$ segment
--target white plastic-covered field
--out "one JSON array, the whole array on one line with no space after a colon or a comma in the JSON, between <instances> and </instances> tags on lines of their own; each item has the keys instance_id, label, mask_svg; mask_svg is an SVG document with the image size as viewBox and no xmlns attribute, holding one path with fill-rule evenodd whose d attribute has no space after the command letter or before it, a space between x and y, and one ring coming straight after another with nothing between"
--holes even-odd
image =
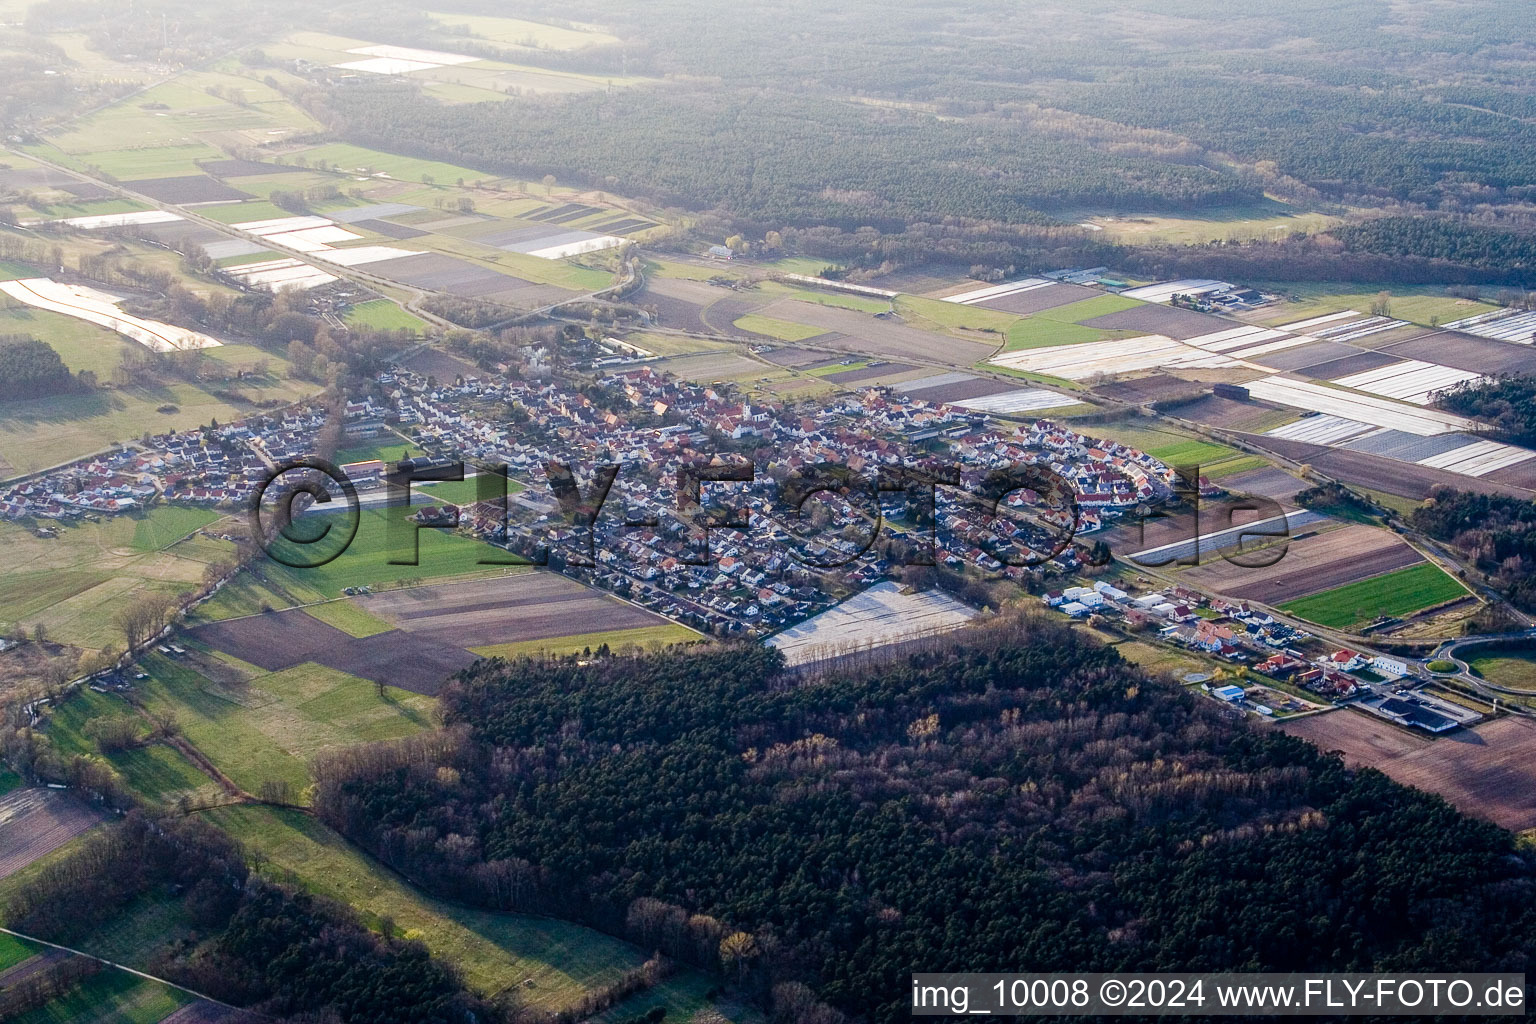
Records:
<instances>
[{"instance_id":1,"label":"white plastic-covered field","mask_svg":"<svg viewBox=\"0 0 1536 1024\"><path fill-rule=\"evenodd\" d=\"M347 53L361 55L364 59L334 65L339 69L384 75L397 75L449 66L472 63L482 58L472 56L384 44L349 49Z\"/></svg>"},{"instance_id":2,"label":"white plastic-covered field","mask_svg":"<svg viewBox=\"0 0 1536 1024\"><path fill-rule=\"evenodd\" d=\"M161 224L174 222L184 219L179 215L165 210L147 210L133 212L84 216L62 219L53 223L79 229L90 229Z\"/></svg>"},{"instance_id":3,"label":"white plastic-covered field","mask_svg":"<svg viewBox=\"0 0 1536 1024\"><path fill-rule=\"evenodd\" d=\"M290 290L306 290L336 281L337 277L292 257L243 264L224 268L224 272L241 280L250 285L265 286L275 291Z\"/></svg>"},{"instance_id":4,"label":"white plastic-covered field","mask_svg":"<svg viewBox=\"0 0 1536 1024\"><path fill-rule=\"evenodd\" d=\"M1023 389L945 403L952 406L973 411L1003 414L1043 410L1075 404L1077 400L1059 393L1043 389Z\"/></svg>"},{"instance_id":5,"label":"white plastic-covered field","mask_svg":"<svg viewBox=\"0 0 1536 1024\"><path fill-rule=\"evenodd\" d=\"M1443 325L1446 328L1493 339L1525 344L1536 342L1536 312L1506 309L1484 313Z\"/></svg>"},{"instance_id":6,"label":"white plastic-covered field","mask_svg":"<svg viewBox=\"0 0 1536 1024\"><path fill-rule=\"evenodd\" d=\"M871 587L824 612L768 639L767 643L783 652L788 663L793 665L937 633L963 625L977 614L976 610L941 591L905 592L898 583L884 582Z\"/></svg>"},{"instance_id":7,"label":"white plastic-covered field","mask_svg":"<svg viewBox=\"0 0 1536 1024\"><path fill-rule=\"evenodd\" d=\"M595 252L624 245L627 239L610 235L596 235L592 237L532 250L527 255L550 260L560 260L571 256Z\"/></svg>"},{"instance_id":8,"label":"white plastic-covered field","mask_svg":"<svg viewBox=\"0 0 1536 1024\"><path fill-rule=\"evenodd\" d=\"M186 351L221 346L219 341L201 333L130 315L119 309L117 297L86 286L62 284L46 278L0 282L0 290L25 304L106 327L156 352Z\"/></svg>"},{"instance_id":9,"label":"white plastic-covered field","mask_svg":"<svg viewBox=\"0 0 1536 1024\"><path fill-rule=\"evenodd\" d=\"M1242 365L1238 360L1224 354L1211 352L1159 335L1147 335L1128 339L1073 344L1003 353L989 361L995 365L1072 380L1084 380L1092 377L1160 367L1229 367Z\"/></svg>"},{"instance_id":10,"label":"white plastic-covered field","mask_svg":"<svg viewBox=\"0 0 1536 1024\"><path fill-rule=\"evenodd\" d=\"M1174 295L1182 294L1196 296L1231 289L1232 285L1226 282L1210 279L1182 279L1129 289L1121 293L1125 297L1153 303L1166 303L1171 301Z\"/></svg>"},{"instance_id":11,"label":"white plastic-covered field","mask_svg":"<svg viewBox=\"0 0 1536 1024\"><path fill-rule=\"evenodd\" d=\"M1334 415L1315 415L1268 431L1266 436L1320 445L1335 445L1380 428L1367 423Z\"/></svg>"},{"instance_id":12,"label":"white plastic-covered field","mask_svg":"<svg viewBox=\"0 0 1536 1024\"><path fill-rule=\"evenodd\" d=\"M1479 379L1482 374L1415 360L1406 360L1385 366L1336 379L1334 384L1419 405L1429 405L1433 393L1463 382Z\"/></svg>"},{"instance_id":13,"label":"white plastic-covered field","mask_svg":"<svg viewBox=\"0 0 1536 1024\"><path fill-rule=\"evenodd\" d=\"M1417 464L1474 477L1479 477L1536 458L1536 452L1526 449L1491 441L1478 441L1439 455L1418 459Z\"/></svg>"},{"instance_id":14,"label":"white plastic-covered field","mask_svg":"<svg viewBox=\"0 0 1536 1024\"><path fill-rule=\"evenodd\" d=\"M1457 431L1472 431L1476 425L1471 419L1452 414L1307 381L1300 381L1277 375L1249 382L1245 386L1254 398L1337 417L1424 436Z\"/></svg>"},{"instance_id":15,"label":"white plastic-covered field","mask_svg":"<svg viewBox=\"0 0 1536 1024\"><path fill-rule=\"evenodd\" d=\"M990 299L1000 298L1050 286L1056 282L1041 278L1030 278L1018 281L976 289L945 297L943 301L953 303L970 305Z\"/></svg>"}]
</instances>

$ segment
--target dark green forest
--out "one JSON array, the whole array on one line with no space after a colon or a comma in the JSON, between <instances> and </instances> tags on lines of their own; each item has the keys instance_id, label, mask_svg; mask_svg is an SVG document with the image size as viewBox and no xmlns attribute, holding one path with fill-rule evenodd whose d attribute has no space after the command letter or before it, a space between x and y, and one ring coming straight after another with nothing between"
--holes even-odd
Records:
<instances>
[{"instance_id":1,"label":"dark green forest","mask_svg":"<svg viewBox=\"0 0 1536 1024\"><path fill-rule=\"evenodd\" d=\"M87 384L74 376L54 349L44 341L37 340L27 335L0 335L0 401L56 395L85 388Z\"/></svg>"},{"instance_id":2,"label":"dark green forest","mask_svg":"<svg viewBox=\"0 0 1536 1024\"><path fill-rule=\"evenodd\" d=\"M1536 611L1536 503L1512 497L1439 487L1434 489L1429 502L1414 510L1409 520L1413 526L1434 538L1452 543L1498 580L1512 603L1526 611Z\"/></svg>"},{"instance_id":3,"label":"dark green forest","mask_svg":"<svg viewBox=\"0 0 1536 1024\"><path fill-rule=\"evenodd\" d=\"M1536 868L1505 831L1461 816L1443 801L1342 763L1278 732L1254 730L1058 626L1012 618L882 661L800 676L781 671L775 652L754 648L601 660L484 662L461 674L443 694L446 728L436 735L333 752L316 764L318 814L421 885L458 901L574 917L710 970L764 1003L788 983L807 983L829 1004L861 1020L906 1020L905 981L912 970L1530 969L1536 949Z\"/></svg>"},{"instance_id":4,"label":"dark green forest","mask_svg":"<svg viewBox=\"0 0 1536 1024\"><path fill-rule=\"evenodd\" d=\"M1493 424L1503 438L1517 444L1536 445L1536 374L1505 374L1480 378L1457 385L1437 395L1437 403L1440 407Z\"/></svg>"}]
</instances>

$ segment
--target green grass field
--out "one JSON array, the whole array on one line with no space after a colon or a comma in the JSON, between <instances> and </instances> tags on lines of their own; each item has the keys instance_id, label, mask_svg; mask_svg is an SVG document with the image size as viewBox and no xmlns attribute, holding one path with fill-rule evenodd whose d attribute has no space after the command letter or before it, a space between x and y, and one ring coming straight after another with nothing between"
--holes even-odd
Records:
<instances>
[{"instance_id":1,"label":"green grass field","mask_svg":"<svg viewBox=\"0 0 1536 1024\"><path fill-rule=\"evenodd\" d=\"M1105 329L1085 326L1080 322L1117 312L1142 306L1141 302L1113 294L1104 294L1034 314L1008 327L1004 352L1096 341L1132 336L1133 332Z\"/></svg>"},{"instance_id":2,"label":"green grass field","mask_svg":"<svg viewBox=\"0 0 1536 1024\"><path fill-rule=\"evenodd\" d=\"M2 474L8 476L36 471L101 451L114 443L138 438L145 433L192 429L216 419L227 422L244 418L254 411L248 406L242 408L216 397L202 387L179 380L156 386L139 386L0 403L0 457L11 467ZM257 385L243 384L240 391L257 400L273 399L287 404L316 391L315 385L276 376Z\"/></svg>"},{"instance_id":3,"label":"green grass field","mask_svg":"<svg viewBox=\"0 0 1536 1024\"><path fill-rule=\"evenodd\" d=\"M1503 651L1473 658L1467 662L1477 675L1495 684L1515 689L1536 691L1536 651Z\"/></svg>"},{"instance_id":4,"label":"green grass field","mask_svg":"<svg viewBox=\"0 0 1536 1024\"><path fill-rule=\"evenodd\" d=\"M1343 286L1337 284L1283 282L1257 286L1289 297L1266 315L1263 322L1268 325L1281 324L1327 313L1352 309L1366 313L1382 290L1389 294L1390 313L1392 317L1427 326L1436 319L1442 324L1499 308L1491 303L1448 296L1443 287L1384 284L1376 287L1358 284Z\"/></svg>"},{"instance_id":5,"label":"green grass field","mask_svg":"<svg viewBox=\"0 0 1536 1024\"><path fill-rule=\"evenodd\" d=\"M371 614L351 600L344 599L306 606L305 613L354 637L362 638L390 631L397 628L392 624Z\"/></svg>"},{"instance_id":6,"label":"green grass field","mask_svg":"<svg viewBox=\"0 0 1536 1024\"><path fill-rule=\"evenodd\" d=\"M202 508L175 506L158 506L147 515L136 520L133 545L138 550L156 551L165 549L183 538L222 517L218 513Z\"/></svg>"},{"instance_id":7,"label":"green grass field","mask_svg":"<svg viewBox=\"0 0 1536 1024\"><path fill-rule=\"evenodd\" d=\"M742 330L790 342L800 341L828 332L823 328L752 314L748 314L735 320L733 325Z\"/></svg>"},{"instance_id":8,"label":"green grass field","mask_svg":"<svg viewBox=\"0 0 1536 1024\"><path fill-rule=\"evenodd\" d=\"M578 654L589 648L594 651L606 643L612 651L620 651L631 645L651 650L677 643L684 643L701 639L701 634L680 624L668 623L662 625L596 632L549 639L524 641L473 648L471 652L486 657L514 659L522 656Z\"/></svg>"},{"instance_id":9,"label":"green grass field","mask_svg":"<svg viewBox=\"0 0 1536 1024\"><path fill-rule=\"evenodd\" d=\"M394 154L344 143L328 143L285 156L284 162L292 164L297 157L303 157L312 165L322 161L348 172L382 173L402 181L420 181L423 175L429 175L436 183L451 184L462 178L467 182L497 180L500 176L496 174L439 162Z\"/></svg>"},{"instance_id":10,"label":"green grass field","mask_svg":"<svg viewBox=\"0 0 1536 1024\"><path fill-rule=\"evenodd\" d=\"M276 206L264 199L251 200L200 206L197 210L198 214L225 224L247 223L257 221L292 217L296 214Z\"/></svg>"},{"instance_id":11,"label":"green grass field","mask_svg":"<svg viewBox=\"0 0 1536 1024\"><path fill-rule=\"evenodd\" d=\"M0 932L0 972L28 959L39 951L40 947L36 947L25 941Z\"/></svg>"},{"instance_id":12,"label":"green grass field","mask_svg":"<svg viewBox=\"0 0 1536 1024\"><path fill-rule=\"evenodd\" d=\"M1229 458L1236 454L1236 450L1223 445L1197 440L1177 441L1144 450L1149 454L1168 465L1196 465L1203 466ZM1264 460L1259 460L1261 466Z\"/></svg>"},{"instance_id":13,"label":"green grass field","mask_svg":"<svg viewBox=\"0 0 1536 1024\"><path fill-rule=\"evenodd\" d=\"M1340 628L1364 625L1381 616L1397 616L1406 615L1466 595L1464 587L1434 564L1424 563L1321 592L1281 605L1283 611L1327 627Z\"/></svg>"},{"instance_id":14,"label":"green grass field","mask_svg":"<svg viewBox=\"0 0 1536 1024\"><path fill-rule=\"evenodd\" d=\"M47 342L73 373L88 370L97 374L100 380L107 381L120 365L127 346L133 344L106 328L71 317L18 304L12 308L0 309L0 334L27 334ZM14 275L0 275L8 279L39 276L35 269L12 265L27 272Z\"/></svg>"},{"instance_id":15,"label":"green grass field","mask_svg":"<svg viewBox=\"0 0 1536 1024\"><path fill-rule=\"evenodd\" d=\"M402 329L419 332L425 328L425 322L387 299L377 299L354 305L348 308L344 315L344 320L350 324L371 327L377 329Z\"/></svg>"},{"instance_id":16,"label":"green grass field","mask_svg":"<svg viewBox=\"0 0 1536 1024\"><path fill-rule=\"evenodd\" d=\"M58 525L57 538L38 538L23 524L0 523L0 543L7 547L9 561L0 572L0 620L25 626L44 624L53 640L89 649L124 640L113 620L120 609L150 593L178 593L200 584L208 560L227 557L228 543L204 539L177 545L176 539L218 517L200 510L161 506L140 514Z\"/></svg>"},{"instance_id":17,"label":"green grass field","mask_svg":"<svg viewBox=\"0 0 1536 1024\"><path fill-rule=\"evenodd\" d=\"M310 591L328 597L338 597L346 587L389 585L402 580L435 578L490 571L514 556L473 538L450 531L426 528L418 530L408 519L419 507L394 509L362 509L355 539L337 559L317 568L300 569L269 562L268 574L287 588ZM416 564L392 564L390 559L403 560L412 558L411 536L414 531L419 545ZM397 524L395 532L388 529L391 521ZM473 489L473 480L462 483ZM448 501L452 492L441 492Z\"/></svg>"},{"instance_id":18,"label":"green grass field","mask_svg":"<svg viewBox=\"0 0 1536 1024\"><path fill-rule=\"evenodd\" d=\"M152 653L141 664L150 677L139 686L146 708L156 714L173 714L187 738L246 792L258 792L263 782L276 779L289 783L297 795L310 784L307 763L317 752L330 747L405 736L432 725L432 699L388 687L382 699L373 683L319 665L305 664L279 672L215 682L186 663Z\"/></svg>"}]
</instances>

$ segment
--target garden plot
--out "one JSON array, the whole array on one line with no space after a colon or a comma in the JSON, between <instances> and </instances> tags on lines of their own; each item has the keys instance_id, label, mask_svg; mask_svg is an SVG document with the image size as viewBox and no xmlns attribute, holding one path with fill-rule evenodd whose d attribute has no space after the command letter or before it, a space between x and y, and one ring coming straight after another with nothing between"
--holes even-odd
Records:
<instances>
[{"instance_id":1,"label":"garden plot","mask_svg":"<svg viewBox=\"0 0 1536 1024\"><path fill-rule=\"evenodd\" d=\"M1536 312L1507 309L1501 309L1460 320L1444 325L1447 329L1460 331L1482 337L1522 344L1536 344Z\"/></svg>"},{"instance_id":2,"label":"garden plot","mask_svg":"<svg viewBox=\"0 0 1536 1024\"><path fill-rule=\"evenodd\" d=\"M1481 374L1425 362L1409 360L1335 379L1335 384L1418 405L1430 406L1432 394L1460 383L1478 379Z\"/></svg>"},{"instance_id":3,"label":"garden plot","mask_svg":"<svg viewBox=\"0 0 1536 1024\"><path fill-rule=\"evenodd\" d=\"M68 842L102 820L100 814L62 792L44 788L16 789L0 798L0 878L7 877Z\"/></svg>"},{"instance_id":4,"label":"garden plot","mask_svg":"<svg viewBox=\"0 0 1536 1024\"><path fill-rule=\"evenodd\" d=\"M1000 355L989 360L992 364L1026 372L1042 374L1070 380L1083 380L1093 377L1161 367L1196 368L1236 367L1247 365L1232 357L1199 349L1160 335L1148 335L1137 338L1024 350Z\"/></svg>"},{"instance_id":5,"label":"garden plot","mask_svg":"<svg viewBox=\"0 0 1536 1024\"><path fill-rule=\"evenodd\" d=\"M768 639L767 643L784 653L787 664L795 665L951 630L965 624L977 614L975 609L940 591L906 593L896 582L885 582L874 586L811 618Z\"/></svg>"},{"instance_id":6,"label":"garden plot","mask_svg":"<svg viewBox=\"0 0 1536 1024\"><path fill-rule=\"evenodd\" d=\"M1425 436L1455 431L1469 431L1475 428L1475 422L1465 417L1402 403L1357 392L1350 392L1321 384L1276 375L1249 382L1245 385L1254 398L1340 418Z\"/></svg>"},{"instance_id":7,"label":"garden plot","mask_svg":"<svg viewBox=\"0 0 1536 1024\"><path fill-rule=\"evenodd\" d=\"M158 353L195 350L221 346L221 342L204 334L155 321L129 315L118 307L118 297L84 286L61 284L45 278L0 282L0 290L25 304L106 327Z\"/></svg>"}]
</instances>

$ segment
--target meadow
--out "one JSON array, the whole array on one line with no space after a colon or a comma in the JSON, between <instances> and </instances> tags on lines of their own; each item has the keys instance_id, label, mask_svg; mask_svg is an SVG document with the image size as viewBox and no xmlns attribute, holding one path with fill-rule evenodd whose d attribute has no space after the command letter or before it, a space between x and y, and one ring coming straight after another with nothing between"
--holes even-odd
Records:
<instances>
[{"instance_id":1,"label":"meadow","mask_svg":"<svg viewBox=\"0 0 1536 1024\"><path fill-rule=\"evenodd\" d=\"M1431 562L1418 565L1347 584L1283 604L1280 610L1330 628L1362 627L1380 616L1404 616L1468 594L1463 586Z\"/></svg>"},{"instance_id":2,"label":"meadow","mask_svg":"<svg viewBox=\"0 0 1536 1024\"><path fill-rule=\"evenodd\" d=\"M524 656L558 656L596 651L605 644L615 653L633 646L651 650L674 644L691 642L703 638L696 631L676 623L661 625L578 634L552 639L532 640L469 648L471 652L486 657L501 657L509 660Z\"/></svg>"},{"instance_id":3,"label":"meadow","mask_svg":"<svg viewBox=\"0 0 1536 1024\"><path fill-rule=\"evenodd\" d=\"M213 764L246 792L257 793L268 780L286 783L296 798L310 785L307 763L314 755L329 747L407 736L432 724L432 700L387 686L381 696L376 684L309 662L280 672L264 673L252 666L232 664L233 659L197 654L181 661L156 653L143 658L141 667L150 677L138 684L144 707L153 714L174 716L186 738L208 757Z\"/></svg>"},{"instance_id":4,"label":"meadow","mask_svg":"<svg viewBox=\"0 0 1536 1024\"><path fill-rule=\"evenodd\" d=\"M150 511L102 519L55 524L59 536L40 539L25 524L0 522L0 543L5 545L10 560L0 576L0 620L27 629L42 624L53 641L92 650L124 641L114 621L117 611L151 593L175 594L199 585L208 561L226 559L233 549L227 542L199 538L196 545L179 543L184 537L219 518L206 510L157 505Z\"/></svg>"},{"instance_id":5,"label":"meadow","mask_svg":"<svg viewBox=\"0 0 1536 1024\"><path fill-rule=\"evenodd\" d=\"M425 322L403 309L395 303L386 299L375 299L350 306L346 311L343 318L348 324L379 329L402 329L419 333L426 328Z\"/></svg>"}]
</instances>

